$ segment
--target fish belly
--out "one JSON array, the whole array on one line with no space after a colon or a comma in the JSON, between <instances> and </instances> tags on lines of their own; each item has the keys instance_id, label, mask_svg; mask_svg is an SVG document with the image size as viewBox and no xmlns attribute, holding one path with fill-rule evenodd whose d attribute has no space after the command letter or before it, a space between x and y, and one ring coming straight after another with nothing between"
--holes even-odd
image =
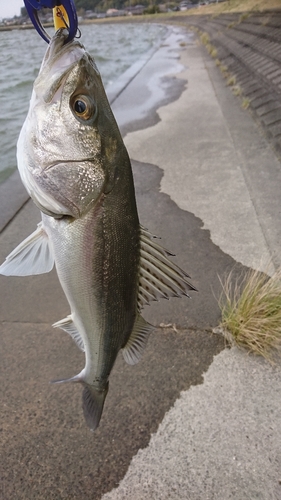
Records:
<instances>
[{"instance_id":1,"label":"fish belly","mask_svg":"<svg viewBox=\"0 0 281 500\"><path fill-rule=\"evenodd\" d=\"M83 340L86 358L86 363L82 380L98 388L104 388L119 351L126 343L132 331L136 316L137 310L139 244L139 229L137 224L128 228L128 223L122 223L121 218L110 216L103 203L78 220L68 217L57 219L42 214L43 225L50 239L52 249L54 253L56 268L59 280L70 306L74 324Z\"/></svg>"}]
</instances>

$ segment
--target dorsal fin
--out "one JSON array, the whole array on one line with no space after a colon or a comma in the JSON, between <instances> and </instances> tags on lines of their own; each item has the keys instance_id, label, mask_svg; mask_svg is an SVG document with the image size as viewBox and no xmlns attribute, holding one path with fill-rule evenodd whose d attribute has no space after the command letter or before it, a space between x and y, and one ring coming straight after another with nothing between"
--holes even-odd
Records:
<instances>
[{"instance_id":1,"label":"dorsal fin","mask_svg":"<svg viewBox=\"0 0 281 500\"><path fill-rule=\"evenodd\" d=\"M142 316L138 315L135 322L133 330L126 345L122 350L122 352L124 359L128 364L133 365L137 363L140 359L146 346L149 336L154 327L145 321Z\"/></svg>"},{"instance_id":2,"label":"dorsal fin","mask_svg":"<svg viewBox=\"0 0 281 500\"><path fill-rule=\"evenodd\" d=\"M162 247L157 243L153 241L154 236L150 234L147 230L141 227L141 246L140 275L138 301L138 307L141 308L146 304L153 300L158 300L162 298L178 297L185 296L189 297L188 290L197 290L188 280L189 276L175 264L170 261L168 257L174 255Z\"/></svg>"},{"instance_id":3,"label":"dorsal fin","mask_svg":"<svg viewBox=\"0 0 281 500\"><path fill-rule=\"evenodd\" d=\"M41 223L39 223L37 229L14 249L8 256L5 261L0 267L0 274L7 276L24 276L42 274L51 271L54 265L54 257L51 250L48 237Z\"/></svg>"}]
</instances>

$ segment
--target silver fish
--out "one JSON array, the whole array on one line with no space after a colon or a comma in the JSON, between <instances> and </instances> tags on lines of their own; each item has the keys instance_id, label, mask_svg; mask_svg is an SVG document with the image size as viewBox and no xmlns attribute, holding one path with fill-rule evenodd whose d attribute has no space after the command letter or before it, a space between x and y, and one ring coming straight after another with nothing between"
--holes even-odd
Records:
<instances>
[{"instance_id":1,"label":"silver fish","mask_svg":"<svg viewBox=\"0 0 281 500\"><path fill-rule=\"evenodd\" d=\"M195 288L188 280L188 275L168 259L170 253L157 244L150 233L139 224L130 160L106 96L99 72L92 58L77 40L64 44L68 32L59 29L50 42L38 76L35 81L28 114L19 137L17 154L18 166L22 181L34 202L42 213L42 220L35 232L20 244L7 258L0 268L0 274L23 276L49 272L55 264L59 279L70 306L71 314L53 325L66 331L85 353L86 365L79 374L66 381L83 383L83 412L88 425L93 431L99 424L108 387L109 376L120 349L127 363L134 364L139 361L153 327L142 318L140 311L143 306L153 300L186 295Z\"/></svg>"}]
</instances>

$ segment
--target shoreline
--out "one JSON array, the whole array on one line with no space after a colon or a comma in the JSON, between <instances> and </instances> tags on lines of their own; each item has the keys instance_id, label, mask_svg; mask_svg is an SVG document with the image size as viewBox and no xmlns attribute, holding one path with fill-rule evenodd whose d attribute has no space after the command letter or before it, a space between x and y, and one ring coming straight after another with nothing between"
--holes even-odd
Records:
<instances>
[{"instance_id":1,"label":"shoreline","mask_svg":"<svg viewBox=\"0 0 281 500\"><path fill-rule=\"evenodd\" d=\"M210 5L201 5L185 11L166 12L162 12L154 14L129 15L125 16L111 16L93 19L84 19L80 21L79 26L102 23L140 23L155 22L177 24L178 20L174 17L191 18L194 16L211 16L230 15L258 13L263 14L271 13L275 11L280 13L281 9L280 2L272 0L272 5L265 5L261 2L248 0L243 2L242 0L240 4L234 4L233 7L226 2ZM0 26L0 32L10 31L20 29L20 30L35 29L32 23L29 24L21 25L16 24L4 26ZM53 23L43 23L43 28L53 28Z\"/></svg>"}]
</instances>

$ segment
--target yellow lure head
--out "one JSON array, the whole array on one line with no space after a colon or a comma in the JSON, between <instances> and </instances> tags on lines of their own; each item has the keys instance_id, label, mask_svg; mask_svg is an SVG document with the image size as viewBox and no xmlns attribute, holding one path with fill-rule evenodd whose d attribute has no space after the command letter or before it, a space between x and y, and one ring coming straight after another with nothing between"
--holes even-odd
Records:
<instances>
[{"instance_id":1,"label":"yellow lure head","mask_svg":"<svg viewBox=\"0 0 281 500\"><path fill-rule=\"evenodd\" d=\"M61 5L54 8L53 7L53 12L54 26L56 31L61 28L66 28L66 23L68 27L69 25L69 19L65 8Z\"/></svg>"}]
</instances>

